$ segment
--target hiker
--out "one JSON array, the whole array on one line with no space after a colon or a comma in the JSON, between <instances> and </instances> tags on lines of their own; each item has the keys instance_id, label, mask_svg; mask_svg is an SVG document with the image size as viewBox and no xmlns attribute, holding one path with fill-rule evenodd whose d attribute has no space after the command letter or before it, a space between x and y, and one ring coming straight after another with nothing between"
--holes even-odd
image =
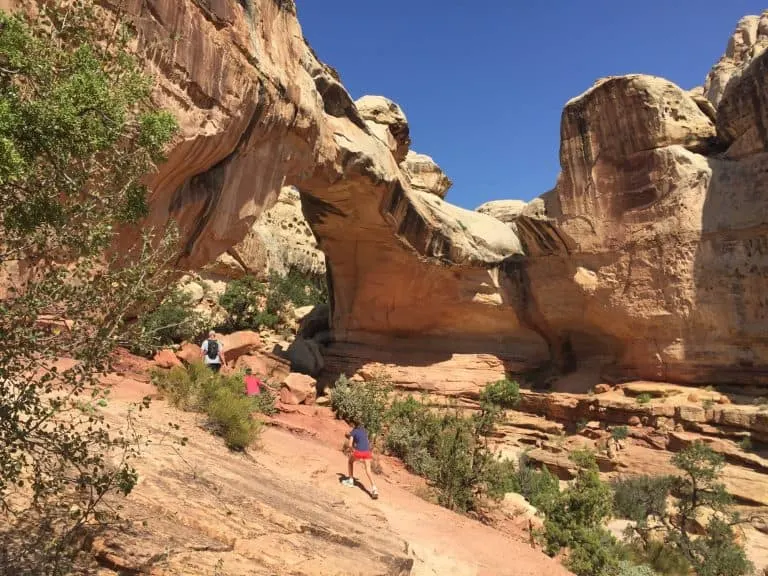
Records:
<instances>
[{"instance_id":1,"label":"hiker","mask_svg":"<svg viewBox=\"0 0 768 576\"><path fill-rule=\"evenodd\" d=\"M261 389L264 384L259 378L252 374L251 368L246 368L245 371L244 382L246 395L250 396L261 395Z\"/></svg>"},{"instance_id":2,"label":"hiker","mask_svg":"<svg viewBox=\"0 0 768 576\"><path fill-rule=\"evenodd\" d=\"M378 498L378 492L372 477L371 465L372 457L371 447L368 435L364 427L358 422L352 422L353 429L345 435L349 442L345 446L345 452L349 453L348 466L348 476L341 482L346 486L355 487L354 470L354 463L357 461L362 461L366 475L370 483L371 487L370 493L372 498Z\"/></svg>"},{"instance_id":3,"label":"hiker","mask_svg":"<svg viewBox=\"0 0 768 576\"><path fill-rule=\"evenodd\" d=\"M218 373L225 361L224 356L223 347L220 341L216 339L216 335L214 331L210 331L207 339L201 344L201 352L204 364L215 373Z\"/></svg>"}]
</instances>

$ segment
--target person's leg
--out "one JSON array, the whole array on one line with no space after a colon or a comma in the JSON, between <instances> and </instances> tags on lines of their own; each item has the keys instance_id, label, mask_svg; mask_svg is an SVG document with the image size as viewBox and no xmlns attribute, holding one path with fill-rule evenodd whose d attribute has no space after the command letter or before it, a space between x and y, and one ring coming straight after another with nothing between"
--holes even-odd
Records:
<instances>
[{"instance_id":1,"label":"person's leg","mask_svg":"<svg viewBox=\"0 0 768 576\"><path fill-rule=\"evenodd\" d=\"M373 479L373 476L371 468L371 458L363 460L365 472L370 484L372 493L377 494L377 488Z\"/></svg>"},{"instance_id":2,"label":"person's leg","mask_svg":"<svg viewBox=\"0 0 768 576\"><path fill-rule=\"evenodd\" d=\"M350 454L348 460L348 478L353 480L354 476L354 464L355 460L353 454Z\"/></svg>"}]
</instances>

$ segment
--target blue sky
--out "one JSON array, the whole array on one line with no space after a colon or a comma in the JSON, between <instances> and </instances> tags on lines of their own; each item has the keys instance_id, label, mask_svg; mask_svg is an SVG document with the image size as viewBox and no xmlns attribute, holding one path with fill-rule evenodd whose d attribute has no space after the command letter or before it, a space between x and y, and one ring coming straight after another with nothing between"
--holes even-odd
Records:
<instances>
[{"instance_id":1,"label":"blue sky","mask_svg":"<svg viewBox=\"0 0 768 576\"><path fill-rule=\"evenodd\" d=\"M335 67L354 99L368 93L387 96L402 106L409 120L414 150L431 155L455 183L446 199L469 209L489 200L509 198L528 200L552 188L559 170L559 120L564 103L588 88L598 77L630 73L646 73L665 77L688 89L703 83L709 69L723 53L728 39L741 16L761 13L767 4L751 0L646 0L634 3L611 0L440 0L296 0L304 33L322 60Z\"/></svg>"}]
</instances>

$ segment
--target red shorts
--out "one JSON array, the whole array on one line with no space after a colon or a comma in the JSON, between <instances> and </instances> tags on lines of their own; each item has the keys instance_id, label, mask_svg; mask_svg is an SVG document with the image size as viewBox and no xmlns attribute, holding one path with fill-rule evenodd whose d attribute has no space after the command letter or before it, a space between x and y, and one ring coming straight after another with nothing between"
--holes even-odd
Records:
<instances>
[{"instance_id":1,"label":"red shorts","mask_svg":"<svg viewBox=\"0 0 768 576\"><path fill-rule=\"evenodd\" d=\"M353 453L353 458L356 460L370 460L372 459L372 455L371 451L358 451L356 449Z\"/></svg>"}]
</instances>

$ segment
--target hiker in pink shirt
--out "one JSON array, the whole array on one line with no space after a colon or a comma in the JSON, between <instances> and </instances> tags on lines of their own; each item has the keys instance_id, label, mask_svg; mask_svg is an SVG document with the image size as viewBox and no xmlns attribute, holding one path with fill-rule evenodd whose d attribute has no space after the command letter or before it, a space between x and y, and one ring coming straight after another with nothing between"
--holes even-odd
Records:
<instances>
[{"instance_id":1,"label":"hiker in pink shirt","mask_svg":"<svg viewBox=\"0 0 768 576\"><path fill-rule=\"evenodd\" d=\"M246 395L251 396L260 395L263 382L259 378L252 374L252 370L246 367L244 380Z\"/></svg>"}]
</instances>

